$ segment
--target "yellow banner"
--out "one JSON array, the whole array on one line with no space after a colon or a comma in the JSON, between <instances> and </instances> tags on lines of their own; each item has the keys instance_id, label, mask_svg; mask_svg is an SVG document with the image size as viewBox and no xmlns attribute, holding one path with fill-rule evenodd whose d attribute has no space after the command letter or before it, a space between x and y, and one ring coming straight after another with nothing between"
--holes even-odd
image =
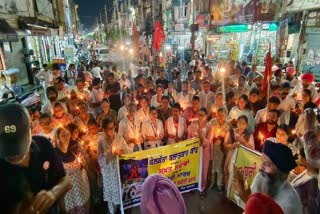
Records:
<instances>
[{"instance_id":1,"label":"yellow banner","mask_svg":"<svg viewBox=\"0 0 320 214\"><path fill-rule=\"evenodd\" d=\"M250 188L252 183L255 176L259 171L261 164L261 154L258 152L247 148L243 146L242 146L234 152L229 169L229 178L228 183L227 196L239 206L243 208L245 204L234 191L233 182L232 182L234 178L234 172L233 167L234 165L238 168L244 179L246 179L247 184L248 184L247 188Z\"/></svg>"},{"instance_id":2,"label":"yellow banner","mask_svg":"<svg viewBox=\"0 0 320 214\"><path fill-rule=\"evenodd\" d=\"M131 207L138 206L140 203L143 182L149 175L156 174L161 174L173 181L180 191L181 192L187 192L201 187L200 180L201 182L201 147L199 138L194 138L174 144L153 149L136 152L119 157L119 179L121 183L122 193L122 205L124 210Z\"/></svg>"}]
</instances>

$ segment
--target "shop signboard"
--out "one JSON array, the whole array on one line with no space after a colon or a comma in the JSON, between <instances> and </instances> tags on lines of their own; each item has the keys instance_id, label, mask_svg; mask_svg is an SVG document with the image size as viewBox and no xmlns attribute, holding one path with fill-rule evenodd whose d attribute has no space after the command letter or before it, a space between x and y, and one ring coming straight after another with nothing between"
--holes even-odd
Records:
<instances>
[{"instance_id":1,"label":"shop signboard","mask_svg":"<svg viewBox=\"0 0 320 214\"><path fill-rule=\"evenodd\" d=\"M33 36L51 36L51 32L50 29L41 28L37 28L33 27L31 30L32 37Z\"/></svg>"},{"instance_id":2,"label":"shop signboard","mask_svg":"<svg viewBox=\"0 0 320 214\"><path fill-rule=\"evenodd\" d=\"M217 29L217 33L226 33L243 32L247 32L249 30L248 25L229 25L227 26L218 26Z\"/></svg>"},{"instance_id":3,"label":"shop signboard","mask_svg":"<svg viewBox=\"0 0 320 214\"><path fill-rule=\"evenodd\" d=\"M254 23L260 21L264 22L266 21L270 22L275 21L278 19L279 14L281 10L281 1L273 0L212 0L211 7L211 12L212 16L211 23L213 25L221 25L249 23Z\"/></svg>"},{"instance_id":4,"label":"shop signboard","mask_svg":"<svg viewBox=\"0 0 320 214\"><path fill-rule=\"evenodd\" d=\"M121 156L118 161L119 171L119 185L121 189L120 193L122 198L121 205L122 211L131 207L139 206L142 193L143 184L147 177L153 174L160 174L172 180L181 193L195 190L199 190L201 186L201 152L202 152L199 138L193 138L178 143L149 150L135 152Z\"/></svg>"}]
</instances>

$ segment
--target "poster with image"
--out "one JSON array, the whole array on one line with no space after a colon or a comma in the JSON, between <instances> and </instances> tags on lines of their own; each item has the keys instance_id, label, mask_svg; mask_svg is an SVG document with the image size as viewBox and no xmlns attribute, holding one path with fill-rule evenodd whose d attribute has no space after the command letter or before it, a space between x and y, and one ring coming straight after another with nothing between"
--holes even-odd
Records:
<instances>
[{"instance_id":1,"label":"poster with image","mask_svg":"<svg viewBox=\"0 0 320 214\"><path fill-rule=\"evenodd\" d=\"M156 173L161 174L173 181L181 193L201 188L201 148L200 141L197 137L193 139L190 139L174 144L153 149L136 152L119 157L119 179L121 188L122 210L125 210L132 207L139 206L142 192L143 183L148 176Z\"/></svg>"},{"instance_id":2,"label":"poster with image","mask_svg":"<svg viewBox=\"0 0 320 214\"><path fill-rule=\"evenodd\" d=\"M247 188L250 188L254 178L259 171L261 164L261 154L258 152L247 148L243 146L242 146L235 151L234 151L229 170L229 176L227 188L227 197L234 202L240 207L244 209L244 207L245 203L242 201L234 190L233 184L233 180L235 175L233 168L234 165L238 168L243 177L247 182Z\"/></svg>"}]
</instances>

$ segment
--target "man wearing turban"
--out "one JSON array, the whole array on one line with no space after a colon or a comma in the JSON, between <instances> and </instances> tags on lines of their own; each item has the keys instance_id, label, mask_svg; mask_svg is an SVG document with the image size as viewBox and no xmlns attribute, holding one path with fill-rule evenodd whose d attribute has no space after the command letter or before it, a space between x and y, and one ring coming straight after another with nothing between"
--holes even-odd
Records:
<instances>
[{"instance_id":1,"label":"man wearing turban","mask_svg":"<svg viewBox=\"0 0 320 214\"><path fill-rule=\"evenodd\" d=\"M285 214L303 214L303 207L298 194L287 179L290 171L295 168L296 164L294 158L290 149L286 146L282 144L273 142L269 140L266 140L264 146L261 157L262 163L259 173L255 177L250 190L244 190L244 181L236 182L236 190L243 201L247 201L248 197L251 193L264 193L270 196L281 208Z\"/></svg>"}]
</instances>

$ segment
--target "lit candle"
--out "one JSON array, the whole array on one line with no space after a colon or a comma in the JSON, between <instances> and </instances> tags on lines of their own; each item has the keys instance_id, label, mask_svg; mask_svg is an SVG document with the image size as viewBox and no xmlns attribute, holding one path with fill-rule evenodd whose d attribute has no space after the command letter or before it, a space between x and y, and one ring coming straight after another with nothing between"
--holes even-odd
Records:
<instances>
[{"instance_id":1,"label":"lit candle","mask_svg":"<svg viewBox=\"0 0 320 214\"><path fill-rule=\"evenodd\" d=\"M144 93L147 93L148 91L146 87L144 90Z\"/></svg>"},{"instance_id":2,"label":"lit candle","mask_svg":"<svg viewBox=\"0 0 320 214\"><path fill-rule=\"evenodd\" d=\"M115 154L116 150L115 146L113 144L112 149L112 154Z\"/></svg>"},{"instance_id":3,"label":"lit candle","mask_svg":"<svg viewBox=\"0 0 320 214\"><path fill-rule=\"evenodd\" d=\"M220 135L220 129L217 129L216 136L217 139Z\"/></svg>"},{"instance_id":4,"label":"lit candle","mask_svg":"<svg viewBox=\"0 0 320 214\"><path fill-rule=\"evenodd\" d=\"M259 131L258 138L259 138L261 142L260 143L262 146L264 139L264 135L260 132Z\"/></svg>"},{"instance_id":5,"label":"lit candle","mask_svg":"<svg viewBox=\"0 0 320 214\"><path fill-rule=\"evenodd\" d=\"M77 157L77 161L81 166L82 162L80 153Z\"/></svg>"},{"instance_id":6,"label":"lit candle","mask_svg":"<svg viewBox=\"0 0 320 214\"><path fill-rule=\"evenodd\" d=\"M295 130L292 130L291 133L293 135L297 134L296 133Z\"/></svg>"}]
</instances>

